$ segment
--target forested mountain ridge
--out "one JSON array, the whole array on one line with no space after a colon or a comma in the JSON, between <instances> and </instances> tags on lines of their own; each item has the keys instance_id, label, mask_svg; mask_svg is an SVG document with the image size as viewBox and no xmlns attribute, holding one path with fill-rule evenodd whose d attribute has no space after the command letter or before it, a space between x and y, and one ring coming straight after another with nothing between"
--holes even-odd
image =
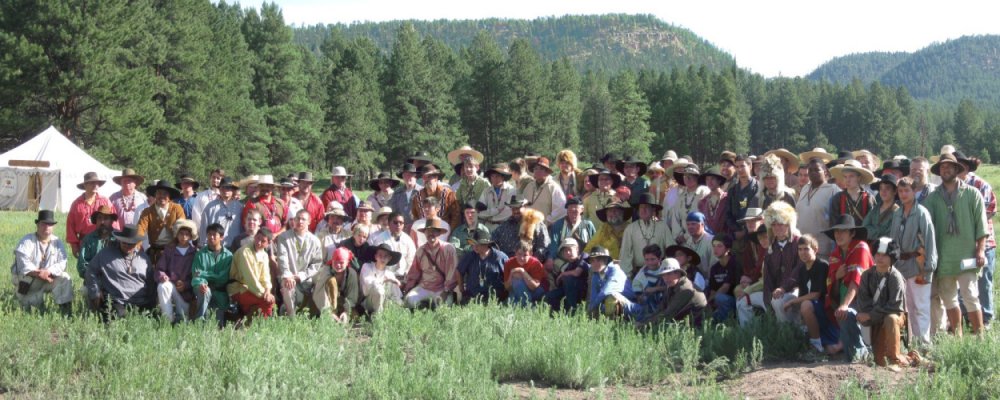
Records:
<instances>
[{"instance_id":1,"label":"forested mountain ridge","mask_svg":"<svg viewBox=\"0 0 1000 400\"><path fill-rule=\"evenodd\" d=\"M516 39L526 37L544 61L554 61L565 57L580 71L589 70L654 69L661 70L705 65L714 70L719 70L736 64L731 56L689 30L671 25L651 15L608 14L604 15L548 17L530 20L508 19L456 20L367 22L351 24L337 24L294 27L294 41L317 54L321 53L321 44L331 32L337 31L347 39L362 37L370 39L384 52L389 52L400 26L411 23L420 35L441 41L456 51L469 46L479 31L485 31L505 49Z\"/></svg>"},{"instance_id":2,"label":"forested mountain ridge","mask_svg":"<svg viewBox=\"0 0 1000 400\"><path fill-rule=\"evenodd\" d=\"M877 81L888 86L904 86L914 98L950 104L956 104L963 99L970 99L986 106L1000 106L1000 35L963 36L941 43L935 43L913 53L860 53L836 58L822 65L806 77L811 80L825 80L837 83L847 83L856 78L865 83Z\"/></svg>"}]
</instances>

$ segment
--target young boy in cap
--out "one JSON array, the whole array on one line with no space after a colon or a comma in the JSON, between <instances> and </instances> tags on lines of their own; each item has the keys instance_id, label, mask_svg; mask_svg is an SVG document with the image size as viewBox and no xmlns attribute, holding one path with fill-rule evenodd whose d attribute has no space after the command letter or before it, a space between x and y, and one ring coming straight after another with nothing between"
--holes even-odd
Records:
<instances>
[{"instance_id":1,"label":"young boy in cap","mask_svg":"<svg viewBox=\"0 0 1000 400\"><path fill-rule=\"evenodd\" d=\"M562 240L555 263L554 278L550 285L550 290L546 295L545 299L555 311L562 310L573 313L586 292L586 275L591 266L580 255L580 246L576 239L569 237Z\"/></svg>"},{"instance_id":2,"label":"young boy in cap","mask_svg":"<svg viewBox=\"0 0 1000 400\"><path fill-rule=\"evenodd\" d=\"M877 366L893 365L898 366L909 366L909 361L901 352L900 337L905 321L904 313L905 293L905 280L899 271L893 266L899 255L899 247L891 238L881 237L876 242L875 259L875 268L871 268L862 273L858 292L857 315L857 323L871 328L871 342Z\"/></svg>"}]
</instances>

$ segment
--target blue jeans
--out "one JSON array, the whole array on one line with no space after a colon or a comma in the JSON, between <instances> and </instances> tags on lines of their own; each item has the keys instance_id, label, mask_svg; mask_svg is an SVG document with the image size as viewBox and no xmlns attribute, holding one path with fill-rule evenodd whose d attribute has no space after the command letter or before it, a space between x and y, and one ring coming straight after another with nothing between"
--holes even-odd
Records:
<instances>
[{"instance_id":1,"label":"blue jeans","mask_svg":"<svg viewBox=\"0 0 1000 400\"><path fill-rule=\"evenodd\" d=\"M210 288L205 294L201 293L199 289L195 288L194 290L196 299L195 303L198 307L194 319L204 319L209 309L212 296L212 292ZM216 309L216 320L220 327L225 325L225 309Z\"/></svg>"},{"instance_id":2,"label":"blue jeans","mask_svg":"<svg viewBox=\"0 0 1000 400\"><path fill-rule=\"evenodd\" d=\"M735 298L729 294L719 293L715 295L714 304L715 310L713 314L713 323L720 323L732 316L736 306Z\"/></svg>"},{"instance_id":3,"label":"blue jeans","mask_svg":"<svg viewBox=\"0 0 1000 400\"><path fill-rule=\"evenodd\" d=\"M984 324L989 324L994 316L993 291L993 282L995 269L996 255L996 247L985 250L986 263L978 280L979 295L979 299L982 310Z\"/></svg>"},{"instance_id":4,"label":"blue jeans","mask_svg":"<svg viewBox=\"0 0 1000 400\"><path fill-rule=\"evenodd\" d=\"M840 328L840 340L843 345L843 349L848 361L855 361L868 354L868 350L863 340L861 328L856 319L857 311L852 307L847 308L847 315L845 319L839 322Z\"/></svg>"},{"instance_id":5,"label":"blue jeans","mask_svg":"<svg viewBox=\"0 0 1000 400\"><path fill-rule=\"evenodd\" d=\"M574 277L564 277L560 282L559 286L545 294L545 301L556 311L562 310L570 312L576 309L581 299L581 286L582 282L580 278Z\"/></svg>"},{"instance_id":6,"label":"blue jeans","mask_svg":"<svg viewBox=\"0 0 1000 400\"><path fill-rule=\"evenodd\" d=\"M509 300L512 305L526 306L529 302L533 303L541 299L545 294L544 288L540 285L533 290L529 289L526 283L520 279L514 279L511 283L512 287Z\"/></svg>"}]
</instances>

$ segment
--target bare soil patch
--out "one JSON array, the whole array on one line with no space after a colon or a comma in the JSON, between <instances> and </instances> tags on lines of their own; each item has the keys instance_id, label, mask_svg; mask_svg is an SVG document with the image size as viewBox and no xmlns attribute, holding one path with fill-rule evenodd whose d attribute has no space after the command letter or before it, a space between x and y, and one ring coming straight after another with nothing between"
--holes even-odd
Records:
<instances>
[{"instance_id":1,"label":"bare soil patch","mask_svg":"<svg viewBox=\"0 0 1000 400\"><path fill-rule=\"evenodd\" d=\"M823 363L782 363L769 365L722 384L733 397L756 399L836 399L844 386L854 382L861 385L870 394L883 393L910 379L918 370L912 367L897 372L884 368L875 367L864 364L852 364L840 362L827 362Z\"/></svg>"}]
</instances>

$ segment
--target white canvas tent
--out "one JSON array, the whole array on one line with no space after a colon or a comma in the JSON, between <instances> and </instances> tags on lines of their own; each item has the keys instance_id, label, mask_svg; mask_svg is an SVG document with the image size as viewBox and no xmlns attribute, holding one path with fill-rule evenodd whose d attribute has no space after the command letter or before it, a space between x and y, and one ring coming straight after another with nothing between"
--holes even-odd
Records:
<instances>
[{"instance_id":1,"label":"white canvas tent","mask_svg":"<svg viewBox=\"0 0 1000 400\"><path fill-rule=\"evenodd\" d=\"M52 126L24 143L0 156L0 209L9 210L23 210L46 209L67 213L72 203L83 192L75 186L82 181L85 173L93 171L102 179L107 181L98 191L107 197L120 189L110 178L121 173L107 167L78 147ZM34 164L30 161L42 162L34 165L22 166L17 165ZM41 166L48 161L48 167Z\"/></svg>"}]
</instances>

